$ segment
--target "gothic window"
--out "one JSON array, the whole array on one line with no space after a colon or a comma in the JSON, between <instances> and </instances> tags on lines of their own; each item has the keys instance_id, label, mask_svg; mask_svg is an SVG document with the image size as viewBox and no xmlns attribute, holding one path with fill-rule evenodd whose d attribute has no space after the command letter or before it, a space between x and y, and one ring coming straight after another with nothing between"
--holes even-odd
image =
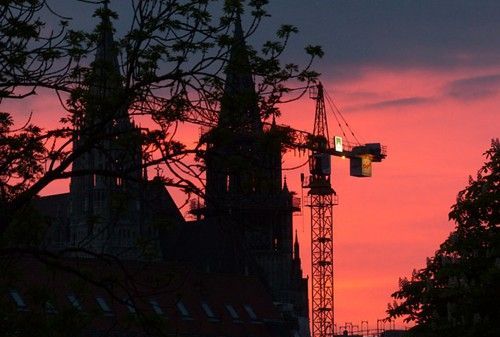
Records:
<instances>
[{"instance_id":1,"label":"gothic window","mask_svg":"<svg viewBox=\"0 0 500 337\"><path fill-rule=\"evenodd\" d=\"M99 210L102 208L102 195L100 191L97 191L97 193L95 193L95 207L98 211Z\"/></svg>"}]
</instances>

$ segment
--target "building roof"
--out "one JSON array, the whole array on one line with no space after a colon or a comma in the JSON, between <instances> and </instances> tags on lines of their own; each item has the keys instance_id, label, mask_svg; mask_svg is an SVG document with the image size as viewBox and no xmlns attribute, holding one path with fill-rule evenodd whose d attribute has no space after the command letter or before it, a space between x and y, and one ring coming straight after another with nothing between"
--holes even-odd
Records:
<instances>
[{"instance_id":1,"label":"building roof","mask_svg":"<svg viewBox=\"0 0 500 337\"><path fill-rule=\"evenodd\" d=\"M144 189L145 200L145 204L154 215L161 215L170 217L179 222L183 222L184 220L182 215L171 196L163 184L157 180L153 179L146 182ZM64 193L58 194L37 197L34 202L35 206L43 215L53 219L69 218L70 204L70 193Z\"/></svg>"},{"instance_id":2,"label":"building roof","mask_svg":"<svg viewBox=\"0 0 500 337\"><path fill-rule=\"evenodd\" d=\"M169 217L179 223L185 222L181 213L172 197L166 188L164 184L160 179L155 177L151 180L147 181L145 188L145 205L152 211L154 215L161 215Z\"/></svg>"},{"instance_id":3,"label":"building roof","mask_svg":"<svg viewBox=\"0 0 500 337\"><path fill-rule=\"evenodd\" d=\"M70 193L64 193L62 194L58 194L40 197L37 197L34 202L36 208L45 216L55 219L69 219L70 201Z\"/></svg>"},{"instance_id":4,"label":"building roof","mask_svg":"<svg viewBox=\"0 0 500 337\"><path fill-rule=\"evenodd\" d=\"M9 269L7 284L0 287L4 292L0 297L0 303L6 301L12 310L24 315L39 311L42 303L47 314L56 315L68 309L76 310L90 318L90 325L86 330L101 331L106 330L134 332L142 336L141 322L147 321L153 335L155 327L165 334L204 336L268 336L287 335L287 330L281 316L274 306L270 296L260 282L255 278L231 274L200 273L187 268L160 263L118 262L108 258L104 259L48 258L43 263L36 259L25 257L2 262L1 268ZM40 301L39 291L33 291L34 288L48 290L47 300ZM136 319L137 325L131 324Z\"/></svg>"}]
</instances>

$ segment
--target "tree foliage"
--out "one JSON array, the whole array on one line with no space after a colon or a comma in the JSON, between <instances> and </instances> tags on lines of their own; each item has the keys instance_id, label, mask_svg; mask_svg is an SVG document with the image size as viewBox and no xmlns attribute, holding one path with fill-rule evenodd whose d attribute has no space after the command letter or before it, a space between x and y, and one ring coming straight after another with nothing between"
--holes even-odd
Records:
<instances>
[{"instance_id":1,"label":"tree foliage","mask_svg":"<svg viewBox=\"0 0 500 337\"><path fill-rule=\"evenodd\" d=\"M399 288L392 296L396 300L388 309L389 317L405 317L405 322L413 321L417 326L411 330L419 336L498 336L500 332L497 322L500 318L500 247L500 141L492 140L491 148L485 152L486 162L478 172L475 180L470 176L468 186L458 194L456 203L452 207L448 217L456 223L455 229L441 245L433 257L428 259L426 267L413 273L411 278L400 279Z\"/></svg>"},{"instance_id":2,"label":"tree foliage","mask_svg":"<svg viewBox=\"0 0 500 337\"><path fill-rule=\"evenodd\" d=\"M109 131L105 126L115 117L112 112L125 111L136 121L144 122L138 134L143 152L142 168L162 164L165 172L164 184L180 188L189 193L200 193L199 187L203 185L201 164L192 159L199 153L201 144L190 146L177 139L178 123L193 122L210 126L217 122L217 113L224 88L225 71L233 42L233 31L238 15L245 13L246 37L252 35L266 16L266 0L143 0L115 1L107 6L108 0L76 0L74 6L95 6L94 16L101 24L95 28L79 29L72 19L58 14L57 1L35 0L0 0L0 104L15 101L30 107L32 98L41 93L48 94L64 108L58 125L50 127L33 124L31 112L28 121L18 121L14 112L2 105L0 115L0 254L2 262L31 257L45 265L75 275L87 283L106 289L109 285L102 275L85 276L79 269L64 265L66 257L79 253L117 265L121 262L116 258L77 248L66 249L56 253L47 251L39 245L46 230L43 217L30 203L50 182L78 175L113 175L117 172L81 171L71 169L75 160L110 140L116 140L122 130ZM276 104L301 96L318 74L311 69L313 61L324 54L319 46L309 46L304 49L310 60L302 67L293 63L281 63L283 54L297 28L284 24L276 34L275 40L265 42L260 50L248 47L252 71L255 79L262 118L280 114ZM43 310L44 302L40 302L41 315L25 316L33 319L28 326L24 318L18 321L15 314L0 323L0 329L10 335L33 334L35 330L39 335L64 336L77 333L77 327L66 329L74 320L46 320ZM115 31L113 49L119 64L95 65L94 59L107 24L118 21L118 14L111 9L118 4L132 13L126 31ZM111 95L97 99L92 87L96 85L96 74L120 87ZM93 110L112 113L103 115L93 123L79 123ZM10 284L5 277L0 280L0 292L4 293ZM3 263L2 276L12 275L11 265ZM0 298L0 315L6 316L5 298ZM87 141L76 149L72 142L79 137ZM301 88L295 92L291 86L298 83ZM138 136L135 129L130 137Z\"/></svg>"},{"instance_id":3,"label":"tree foliage","mask_svg":"<svg viewBox=\"0 0 500 337\"><path fill-rule=\"evenodd\" d=\"M113 47L118 59L120 92L104 104L109 111L126 110L133 118L144 122L140 134L144 154L143 167L163 164L165 173L164 184L181 188L186 192L200 192L198 187L203 185L201 164L188 158L198 153L200 144L187 146L178 140L176 134L179 122L194 122L204 125L215 125L224 85L224 72L233 40L232 35L235 19L244 12L250 19L246 33L247 37L254 33L263 19L268 15L265 9L267 1L211 0L190 0L186 1L164 0L132 0L126 3L131 14L126 32L116 32ZM9 221L4 214L14 214L25 206L52 181L67 178L74 174L92 174L92 172L71 172L71 166L74 160L96 146L90 143L75 152L71 144L76 132L90 139L117 136L111 133L102 134L98 125L91 125L84 129L78 128L77 122L88 109L92 98L91 86L95 81L94 58L105 24L89 30L76 29L71 18L63 17L44 0L7 0L2 3L0 19L0 103L12 100L23 100L29 104L29 99L44 90L61 103L67 113L61 117L61 124L50 129L28 122L21 128L10 111L4 111L0 117L0 146L5 155L0 160L0 206L3 210L0 220L0 228L4 228ZM298 97L307 89L293 91L289 83L305 82L305 87L318 76L311 68L314 59L322 56L322 49L314 45L305 48L311 60L302 67L292 63L282 64L281 57L297 28L284 24L276 34L276 41L266 41L260 51L249 47L250 62L256 81L260 108L263 118L278 114L277 104L287 100L292 92ZM96 6L95 16L102 23L118 19L118 14L102 4L109 1L79 1L80 6Z\"/></svg>"}]
</instances>

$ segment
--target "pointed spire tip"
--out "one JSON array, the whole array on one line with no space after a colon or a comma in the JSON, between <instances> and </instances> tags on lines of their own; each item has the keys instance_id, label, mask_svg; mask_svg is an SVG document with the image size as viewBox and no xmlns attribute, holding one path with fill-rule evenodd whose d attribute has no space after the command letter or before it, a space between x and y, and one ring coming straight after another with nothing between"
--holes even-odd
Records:
<instances>
[{"instance_id":1,"label":"pointed spire tip","mask_svg":"<svg viewBox=\"0 0 500 337\"><path fill-rule=\"evenodd\" d=\"M287 179L286 176L284 176L283 191L288 191L286 192L290 191L288 189L287 183Z\"/></svg>"}]
</instances>

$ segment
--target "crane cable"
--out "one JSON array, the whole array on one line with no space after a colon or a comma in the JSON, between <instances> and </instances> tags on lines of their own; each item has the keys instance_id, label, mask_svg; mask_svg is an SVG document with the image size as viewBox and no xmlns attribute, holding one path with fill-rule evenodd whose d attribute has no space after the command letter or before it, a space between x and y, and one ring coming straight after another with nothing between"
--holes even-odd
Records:
<instances>
[{"instance_id":1,"label":"crane cable","mask_svg":"<svg viewBox=\"0 0 500 337\"><path fill-rule=\"evenodd\" d=\"M347 121L344 117L340 110L336 105L332 98L329 96L327 92L325 92L325 96L333 112L336 119L339 120L337 119L335 111L339 114L342 119L344 123L347 127L354 139L357 143L357 145L361 145L360 141L358 139L351 128ZM345 133L343 129L339 124L344 135L345 137Z\"/></svg>"},{"instance_id":2,"label":"crane cable","mask_svg":"<svg viewBox=\"0 0 500 337\"><path fill-rule=\"evenodd\" d=\"M328 95L324 97L326 97L327 98L327 102L328 102L335 118L340 129L345 139L347 140L348 138L344 130L344 129L341 124L339 119L336 114L334 109L333 109L330 100L329 102Z\"/></svg>"},{"instance_id":3,"label":"crane cable","mask_svg":"<svg viewBox=\"0 0 500 337\"><path fill-rule=\"evenodd\" d=\"M329 96L327 92L325 96L326 98L328 103L336 119L339 118L335 115L339 114L342 119L342 120L347 127L354 139L357 143L359 145L360 143L356 136L355 137L354 133L340 111L340 110L335 104L330 96ZM348 140L348 138L345 133L343 128L339 123L339 127L340 127L345 138Z\"/></svg>"}]
</instances>

